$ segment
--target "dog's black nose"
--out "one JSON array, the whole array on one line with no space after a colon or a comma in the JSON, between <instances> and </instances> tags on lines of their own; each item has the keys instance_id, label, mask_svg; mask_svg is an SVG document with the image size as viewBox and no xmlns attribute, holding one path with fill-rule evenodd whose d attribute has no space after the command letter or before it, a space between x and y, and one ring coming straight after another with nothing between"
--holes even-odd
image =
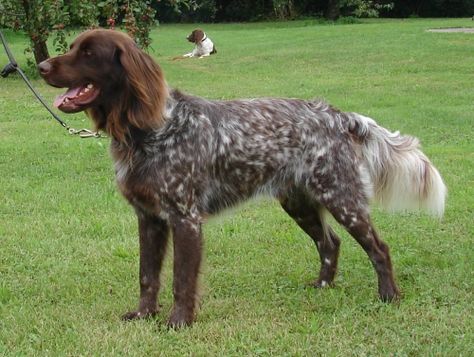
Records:
<instances>
[{"instance_id":1,"label":"dog's black nose","mask_svg":"<svg viewBox=\"0 0 474 357\"><path fill-rule=\"evenodd\" d=\"M42 61L39 65L38 63L38 69L41 75L45 75L49 73L50 72L52 67L48 60L44 60L46 61Z\"/></svg>"}]
</instances>

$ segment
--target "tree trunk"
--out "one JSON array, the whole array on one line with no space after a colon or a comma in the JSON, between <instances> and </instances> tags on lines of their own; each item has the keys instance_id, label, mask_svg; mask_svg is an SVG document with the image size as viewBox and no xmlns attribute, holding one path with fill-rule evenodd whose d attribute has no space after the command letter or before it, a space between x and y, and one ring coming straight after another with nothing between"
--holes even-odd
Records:
<instances>
[{"instance_id":1,"label":"tree trunk","mask_svg":"<svg viewBox=\"0 0 474 357\"><path fill-rule=\"evenodd\" d=\"M49 58L49 54L46 42L38 33L39 29L32 25L34 22L32 18L34 10L31 10L36 2L29 0L22 0L22 5L25 12L25 20L26 24L25 26L30 38L32 44L34 57L37 64Z\"/></svg>"},{"instance_id":2,"label":"tree trunk","mask_svg":"<svg viewBox=\"0 0 474 357\"><path fill-rule=\"evenodd\" d=\"M33 44L33 50L36 63L38 64L43 61L49 58L49 54L47 46L46 41L39 39L32 40Z\"/></svg>"},{"instance_id":3,"label":"tree trunk","mask_svg":"<svg viewBox=\"0 0 474 357\"><path fill-rule=\"evenodd\" d=\"M328 0L327 9L326 8L325 18L329 20L337 20L340 16L340 0Z\"/></svg>"}]
</instances>

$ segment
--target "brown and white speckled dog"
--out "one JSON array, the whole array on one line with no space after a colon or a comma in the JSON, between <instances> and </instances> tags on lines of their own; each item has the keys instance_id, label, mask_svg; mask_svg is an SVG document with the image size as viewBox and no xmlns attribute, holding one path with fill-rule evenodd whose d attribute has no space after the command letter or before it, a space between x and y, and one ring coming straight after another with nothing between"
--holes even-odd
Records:
<instances>
[{"instance_id":1,"label":"brown and white speckled dog","mask_svg":"<svg viewBox=\"0 0 474 357\"><path fill-rule=\"evenodd\" d=\"M325 222L325 213L329 212L357 241L367 253L378 275L379 296L388 302L399 297L399 291L394 280L388 247L378 236L369 218L369 201L374 200L390 208L424 208L439 216L443 214L446 189L438 172L418 147L418 141L414 138L387 131L371 119L354 113L344 113L319 100L265 99L214 101L184 94L167 86L160 67L125 34L109 30L90 30L78 36L67 54L42 62L39 66L40 73L50 86L70 88L54 102L57 107L67 113L85 110L99 128L110 135L117 182L121 191L135 209L138 217L140 248L140 297L138 309L124 315L126 319L144 318L158 312L157 296L160 286L159 276L170 230L174 246L174 305L168 323L174 327L191 324L195 317L198 273L201 261L202 241L201 225L206 217L258 194L270 194L280 201L283 208L314 241L321 260L319 276L314 283L317 288L332 284L336 273L340 241L334 232Z\"/></svg>"}]
</instances>

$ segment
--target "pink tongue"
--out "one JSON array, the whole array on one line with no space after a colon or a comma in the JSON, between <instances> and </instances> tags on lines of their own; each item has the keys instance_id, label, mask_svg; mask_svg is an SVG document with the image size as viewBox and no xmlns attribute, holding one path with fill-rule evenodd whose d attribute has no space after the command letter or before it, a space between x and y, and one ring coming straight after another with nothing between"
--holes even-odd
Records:
<instances>
[{"instance_id":1,"label":"pink tongue","mask_svg":"<svg viewBox=\"0 0 474 357\"><path fill-rule=\"evenodd\" d=\"M53 105L57 108L58 107L62 104L65 99L67 98L71 99L77 96L82 88L83 87L78 87L76 88L72 88L70 89L65 93L56 97L56 98Z\"/></svg>"}]
</instances>

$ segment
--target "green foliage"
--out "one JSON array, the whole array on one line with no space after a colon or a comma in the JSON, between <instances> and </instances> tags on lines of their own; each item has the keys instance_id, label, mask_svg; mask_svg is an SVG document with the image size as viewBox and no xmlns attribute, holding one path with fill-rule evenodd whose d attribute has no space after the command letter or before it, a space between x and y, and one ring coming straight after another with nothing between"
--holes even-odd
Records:
<instances>
[{"instance_id":1,"label":"green foliage","mask_svg":"<svg viewBox=\"0 0 474 357\"><path fill-rule=\"evenodd\" d=\"M474 13L474 0L433 0L429 1L423 0L389 0L394 3L394 8L388 14L382 11L382 15L387 15L395 17L471 17Z\"/></svg>"},{"instance_id":2,"label":"green foliage","mask_svg":"<svg viewBox=\"0 0 474 357\"><path fill-rule=\"evenodd\" d=\"M0 3L0 26L26 32L30 39L30 47L28 47L27 52L34 52L36 63L48 57L48 50L46 46L46 42L51 34L55 33L53 45L59 50L64 50L67 46L65 39L64 27L68 20L68 13L62 0L27 0L23 1L9 0L3 0Z\"/></svg>"},{"instance_id":3,"label":"green foliage","mask_svg":"<svg viewBox=\"0 0 474 357\"><path fill-rule=\"evenodd\" d=\"M69 6L70 20L70 24L75 25L91 27L103 26L113 28L122 24L127 32L141 48L146 49L150 45L151 41L149 34L150 30L156 23L155 19L156 13L155 9L151 6L152 0L89 0L85 1L81 0L71 0ZM179 3L183 1L175 1Z\"/></svg>"},{"instance_id":4,"label":"green foliage","mask_svg":"<svg viewBox=\"0 0 474 357\"><path fill-rule=\"evenodd\" d=\"M31 40L31 44L26 51L34 52L36 63L49 57L49 52L45 42L53 34L53 46L56 51L63 52L68 48L66 37L67 28L71 25L85 27L95 27L102 25L114 28L117 24L122 23L127 31L134 39L140 47L146 49L151 43L149 32L152 26L156 23L155 18L156 12L150 5L152 0L101 0L26 0L22 1L12 0L1 0L0 5L0 26L26 32ZM187 2L187 0L168 0L176 3Z\"/></svg>"},{"instance_id":5,"label":"green foliage","mask_svg":"<svg viewBox=\"0 0 474 357\"><path fill-rule=\"evenodd\" d=\"M183 21L187 22L198 21L208 22L213 21L252 21L264 19L268 19L291 20L299 17L312 16L322 16L327 14L329 8L333 7L332 11L339 14L341 8L345 16L368 17L377 17L380 10L389 11L391 8L391 4L382 4L377 1L367 0L345 0L337 1L319 0L315 1L305 0L264 0L258 1L238 0L228 0L224 1L212 0L205 0L205 1L194 3L194 7L180 8L174 7L174 12L169 11L172 6L170 3L159 3L155 7L159 8L158 15L161 20L166 21Z\"/></svg>"},{"instance_id":6,"label":"green foliage","mask_svg":"<svg viewBox=\"0 0 474 357\"><path fill-rule=\"evenodd\" d=\"M69 16L68 26L69 25L77 26L94 27L99 25L99 19L109 8L114 6L115 0L100 1L82 0L69 0L67 5L67 9Z\"/></svg>"},{"instance_id":7,"label":"green foliage","mask_svg":"<svg viewBox=\"0 0 474 357\"><path fill-rule=\"evenodd\" d=\"M319 17L327 18L330 13L342 16L369 17L407 17L411 16L432 17L468 17L474 14L474 0L434 0L430 1L422 0L260 0L256 1L244 0L213 0L193 1L183 2L185 3L160 1L151 5L159 11L157 15L160 21L165 22L216 22L239 21L253 21L265 19L281 19L285 20L298 18ZM332 11L328 11L331 7Z\"/></svg>"},{"instance_id":8,"label":"green foliage","mask_svg":"<svg viewBox=\"0 0 474 357\"><path fill-rule=\"evenodd\" d=\"M216 18L217 21L254 21L269 18L273 13L274 9L272 0L264 1L238 0L229 0L227 1L221 1L221 6L218 10Z\"/></svg>"},{"instance_id":9,"label":"green foliage","mask_svg":"<svg viewBox=\"0 0 474 357\"><path fill-rule=\"evenodd\" d=\"M218 9L217 10L216 0L203 0L198 2L196 1L182 2L174 5L174 12L177 17L181 17L184 21L191 22L211 22L215 20ZM160 11L158 15L161 15Z\"/></svg>"},{"instance_id":10,"label":"green foliage","mask_svg":"<svg viewBox=\"0 0 474 357\"><path fill-rule=\"evenodd\" d=\"M150 45L151 41L150 35L151 25L155 23L155 11L150 5L151 1L135 0L130 0L123 4L121 8L124 12L124 17L123 22L128 33L140 47L146 49Z\"/></svg>"},{"instance_id":11,"label":"green foliage","mask_svg":"<svg viewBox=\"0 0 474 357\"><path fill-rule=\"evenodd\" d=\"M294 1L292 0L273 0L273 7L276 18L284 20L292 19L296 15L294 5Z\"/></svg>"},{"instance_id":12,"label":"green foliage","mask_svg":"<svg viewBox=\"0 0 474 357\"><path fill-rule=\"evenodd\" d=\"M393 3L380 4L375 1L371 0L341 0L342 6L345 10L345 14L349 12L349 15L353 15L357 17L364 18L369 18L378 17L381 10L389 11L395 7Z\"/></svg>"}]
</instances>

